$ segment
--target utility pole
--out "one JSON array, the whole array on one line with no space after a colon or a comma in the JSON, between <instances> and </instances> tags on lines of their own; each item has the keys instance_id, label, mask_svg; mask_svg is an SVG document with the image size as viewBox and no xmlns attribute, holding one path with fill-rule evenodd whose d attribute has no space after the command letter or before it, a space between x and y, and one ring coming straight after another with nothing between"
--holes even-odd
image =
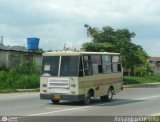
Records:
<instances>
[{"instance_id":1,"label":"utility pole","mask_svg":"<svg viewBox=\"0 0 160 122\"><path fill-rule=\"evenodd\" d=\"M3 36L1 36L1 39L0 44L3 45Z\"/></svg>"}]
</instances>

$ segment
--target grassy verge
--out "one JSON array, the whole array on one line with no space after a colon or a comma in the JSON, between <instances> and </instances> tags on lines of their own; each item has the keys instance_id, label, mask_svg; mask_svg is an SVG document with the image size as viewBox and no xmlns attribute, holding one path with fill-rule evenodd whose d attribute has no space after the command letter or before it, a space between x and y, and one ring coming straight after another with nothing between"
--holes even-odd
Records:
<instances>
[{"instance_id":1,"label":"grassy verge","mask_svg":"<svg viewBox=\"0 0 160 122\"><path fill-rule=\"evenodd\" d=\"M10 93L15 92L13 93L20 92L39 92L41 90L38 88L34 89L10 89L0 90L0 93Z\"/></svg>"},{"instance_id":2,"label":"grassy verge","mask_svg":"<svg viewBox=\"0 0 160 122\"><path fill-rule=\"evenodd\" d=\"M16 92L16 89L7 89L3 90L0 90L0 93L7 93Z\"/></svg>"},{"instance_id":3,"label":"grassy verge","mask_svg":"<svg viewBox=\"0 0 160 122\"><path fill-rule=\"evenodd\" d=\"M144 121L138 121L141 122L160 122L160 116L149 116L151 117L147 117L149 118Z\"/></svg>"},{"instance_id":4,"label":"grassy verge","mask_svg":"<svg viewBox=\"0 0 160 122\"><path fill-rule=\"evenodd\" d=\"M130 84L138 84L147 83L151 83L160 82L160 76L147 76L143 77L131 76L124 76L124 79L123 80L125 85Z\"/></svg>"},{"instance_id":5,"label":"grassy verge","mask_svg":"<svg viewBox=\"0 0 160 122\"><path fill-rule=\"evenodd\" d=\"M0 92L15 92L17 88L18 89L32 89L39 88L40 82L40 76L38 72L38 69L37 71L33 69L31 70L33 71L23 72L19 71L19 69L17 68L12 68L12 69L0 71Z\"/></svg>"}]
</instances>

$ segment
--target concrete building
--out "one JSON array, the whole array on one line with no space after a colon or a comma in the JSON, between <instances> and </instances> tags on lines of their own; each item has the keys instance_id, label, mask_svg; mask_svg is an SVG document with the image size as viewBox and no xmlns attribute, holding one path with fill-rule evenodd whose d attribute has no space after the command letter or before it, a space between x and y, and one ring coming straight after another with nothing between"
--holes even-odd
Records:
<instances>
[{"instance_id":1,"label":"concrete building","mask_svg":"<svg viewBox=\"0 0 160 122\"><path fill-rule=\"evenodd\" d=\"M0 48L0 65L5 65L5 67L9 68L14 67L19 64L22 63L23 63L28 61L33 62L40 66L41 64L42 56L42 52L40 51L33 51L23 50L19 50L7 48Z\"/></svg>"},{"instance_id":2,"label":"concrete building","mask_svg":"<svg viewBox=\"0 0 160 122\"><path fill-rule=\"evenodd\" d=\"M149 63L155 75L156 74L160 74L160 57L150 57L148 60Z\"/></svg>"}]
</instances>

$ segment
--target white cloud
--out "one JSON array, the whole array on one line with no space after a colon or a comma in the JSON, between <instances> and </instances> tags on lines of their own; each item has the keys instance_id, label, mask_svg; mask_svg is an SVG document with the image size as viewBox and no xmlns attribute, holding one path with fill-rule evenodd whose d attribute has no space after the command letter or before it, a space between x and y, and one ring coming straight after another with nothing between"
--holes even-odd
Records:
<instances>
[{"instance_id":1,"label":"white cloud","mask_svg":"<svg viewBox=\"0 0 160 122\"><path fill-rule=\"evenodd\" d=\"M40 47L46 49L59 49L63 47L64 43L74 43L79 45L90 39L86 35L86 31L83 24L88 24L92 26L100 27L108 25L114 28L127 28L131 31L134 31L137 35L134 42L138 43L145 47L152 42L158 45L160 26L160 10L159 6L160 2L159 0L140 0L138 1L132 0L73 0L22 0L0 0L0 35L4 35L6 45L13 45L17 44L26 45L26 37L33 36L40 37ZM158 47L145 48L148 53L152 55L159 55ZM158 51L151 51L156 49Z\"/></svg>"}]
</instances>

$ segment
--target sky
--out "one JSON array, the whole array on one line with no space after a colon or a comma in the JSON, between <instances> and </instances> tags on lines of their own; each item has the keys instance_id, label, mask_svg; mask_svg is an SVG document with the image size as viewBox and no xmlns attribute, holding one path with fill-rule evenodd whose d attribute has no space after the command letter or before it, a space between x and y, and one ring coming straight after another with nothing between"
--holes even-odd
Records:
<instances>
[{"instance_id":1,"label":"sky","mask_svg":"<svg viewBox=\"0 0 160 122\"><path fill-rule=\"evenodd\" d=\"M160 0L0 0L0 36L3 36L4 40L4 45L14 45L27 46L26 38L31 37L36 37L40 38L40 42L39 47L45 50L50 50L48 49L57 50L62 50L65 43L69 46L73 46L79 49L83 43L91 41L91 38L87 37L86 27L85 29L83 24L87 24L92 27L96 27L101 28L104 26L110 26L116 29L122 29L127 28L131 32L133 32L137 35L132 40L133 43L137 44L142 46L147 53L151 56L160 56L160 6Z\"/></svg>"}]
</instances>

